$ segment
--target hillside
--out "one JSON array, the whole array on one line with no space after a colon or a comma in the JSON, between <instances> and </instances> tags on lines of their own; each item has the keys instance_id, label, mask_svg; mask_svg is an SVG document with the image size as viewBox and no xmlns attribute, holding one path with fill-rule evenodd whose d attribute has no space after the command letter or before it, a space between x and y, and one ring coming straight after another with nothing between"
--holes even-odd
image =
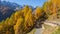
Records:
<instances>
[{"instance_id":1,"label":"hillside","mask_svg":"<svg viewBox=\"0 0 60 34\"><path fill-rule=\"evenodd\" d=\"M30 32L32 31L36 31L33 29L37 29L38 32L38 28L40 30L39 28L42 28L42 24L45 28L43 32L43 34L49 34L56 32L56 30L59 31L58 29L60 29L58 26L60 26L60 3L56 0L57 1L53 0L51 0L46 2L45 2L43 6L41 7L38 6L35 8L31 6L27 5L21 6L17 4L4 1L1 1L0 6L1 4L0 9L0 22L1 20L0 25L0 34L28 34L26 33L31 34ZM48 32L49 33L47 33L47 32Z\"/></svg>"},{"instance_id":2,"label":"hillside","mask_svg":"<svg viewBox=\"0 0 60 34\"><path fill-rule=\"evenodd\" d=\"M4 20L8 17L10 17L12 13L13 13L17 10L21 8L23 7L15 3L8 2L4 1L0 1L0 21ZM18 9L16 9L17 7ZM18 8L18 7L19 7L20 8Z\"/></svg>"}]
</instances>

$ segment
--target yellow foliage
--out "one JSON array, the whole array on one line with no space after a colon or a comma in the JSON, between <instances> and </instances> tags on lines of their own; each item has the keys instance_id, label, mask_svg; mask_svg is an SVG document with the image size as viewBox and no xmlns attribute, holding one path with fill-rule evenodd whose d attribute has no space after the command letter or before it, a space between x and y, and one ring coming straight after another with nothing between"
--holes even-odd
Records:
<instances>
[{"instance_id":1,"label":"yellow foliage","mask_svg":"<svg viewBox=\"0 0 60 34\"><path fill-rule=\"evenodd\" d=\"M33 21L32 9L30 7L29 10L26 15L24 16L24 23L22 23L23 24L23 28L22 29L24 33L29 32L31 28L33 27L34 23ZM24 29L23 29L24 28Z\"/></svg>"},{"instance_id":2,"label":"yellow foliage","mask_svg":"<svg viewBox=\"0 0 60 34\"><path fill-rule=\"evenodd\" d=\"M33 26L34 22L33 24L33 19L32 10L30 8L25 17L25 24L24 22L25 27L29 26Z\"/></svg>"},{"instance_id":3,"label":"yellow foliage","mask_svg":"<svg viewBox=\"0 0 60 34\"><path fill-rule=\"evenodd\" d=\"M22 22L23 24L23 19L20 15L20 17L17 21L15 27L14 25L15 34L20 34L21 32L20 33L21 29L21 27L20 29Z\"/></svg>"},{"instance_id":4,"label":"yellow foliage","mask_svg":"<svg viewBox=\"0 0 60 34\"><path fill-rule=\"evenodd\" d=\"M41 8L39 7L38 6L35 10L34 15L37 20L42 14Z\"/></svg>"},{"instance_id":5,"label":"yellow foliage","mask_svg":"<svg viewBox=\"0 0 60 34\"><path fill-rule=\"evenodd\" d=\"M24 16L26 15L29 10L29 7L27 6L25 6L22 11Z\"/></svg>"},{"instance_id":6,"label":"yellow foliage","mask_svg":"<svg viewBox=\"0 0 60 34\"><path fill-rule=\"evenodd\" d=\"M16 12L14 16L15 18L16 21L20 16L18 15L20 15L19 12Z\"/></svg>"},{"instance_id":7,"label":"yellow foliage","mask_svg":"<svg viewBox=\"0 0 60 34\"><path fill-rule=\"evenodd\" d=\"M38 19L43 15L44 17L42 9L39 7L37 7L34 11L34 13L33 13L31 8L29 6L25 6L24 8L18 11L17 11L13 14L12 14L10 18L8 18L4 21L2 21L3 24L0 23L1 24L0 27L1 30L8 30L4 33L6 34L10 33L9 30L11 29L11 31L14 30L15 32L15 34L25 34L29 32L34 26L36 24L35 20ZM10 28L15 28L13 29ZM3 28L3 26L4 26L4 27Z\"/></svg>"}]
</instances>

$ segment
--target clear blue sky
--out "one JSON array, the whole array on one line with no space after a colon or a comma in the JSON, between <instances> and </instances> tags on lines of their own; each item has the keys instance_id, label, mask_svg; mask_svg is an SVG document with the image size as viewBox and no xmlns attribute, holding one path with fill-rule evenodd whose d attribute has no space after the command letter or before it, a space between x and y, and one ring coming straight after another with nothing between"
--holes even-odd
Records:
<instances>
[{"instance_id":1,"label":"clear blue sky","mask_svg":"<svg viewBox=\"0 0 60 34\"><path fill-rule=\"evenodd\" d=\"M16 3L20 5L30 5L36 7L36 6L40 6L41 7L43 5L46 0L2 0L4 1L8 1Z\"/></svg>"}]
</instances>

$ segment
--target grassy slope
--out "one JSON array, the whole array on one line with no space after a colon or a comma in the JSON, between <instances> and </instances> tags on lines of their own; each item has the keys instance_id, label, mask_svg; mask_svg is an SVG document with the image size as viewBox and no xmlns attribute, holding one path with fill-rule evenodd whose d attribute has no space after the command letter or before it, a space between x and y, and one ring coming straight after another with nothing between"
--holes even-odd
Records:
<instances>
[{"instance_id":1,"label":"grassy slope","mask_svg":"<svg viewBox=\"0 0 60 34\"><path fill-rule=\"evenodd\" d=\"M51 34L60 34L60 26L56 31Z\"/></svg>"},{"instance_id":2,"label":"grassy slope","mask_svg":"<svg viewBox=\"0 0 60 34\"><path fill-rule=\"evenodd\" d=\"M58 28L56 27L52 27L48 25L44 24L45 29L43 33L44 34L50 34L56 30Z\"/></svg>"}]
</instances>

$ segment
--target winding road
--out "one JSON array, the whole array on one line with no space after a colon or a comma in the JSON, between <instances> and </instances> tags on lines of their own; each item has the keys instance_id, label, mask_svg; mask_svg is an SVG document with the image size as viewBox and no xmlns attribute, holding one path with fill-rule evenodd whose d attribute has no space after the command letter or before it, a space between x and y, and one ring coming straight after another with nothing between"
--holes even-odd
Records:
<instances>
[{"instance_id":1,"label":"winding road","mask_svg":"<svg viewBox=\"0 0 60 34\"><path fill-rule=\"evenodd\" d=\"M56 26L54 27L59 26L60 26L60 22L54 21L45 21L44 24L49 25L53 27ZM42 33L44 30L44 26L42 24L42 28L34 29L37 30L33 33L36 34L42 34ZM30 34L31 34L31 33L30 32Z\"/></svg>"}]
</instances>

